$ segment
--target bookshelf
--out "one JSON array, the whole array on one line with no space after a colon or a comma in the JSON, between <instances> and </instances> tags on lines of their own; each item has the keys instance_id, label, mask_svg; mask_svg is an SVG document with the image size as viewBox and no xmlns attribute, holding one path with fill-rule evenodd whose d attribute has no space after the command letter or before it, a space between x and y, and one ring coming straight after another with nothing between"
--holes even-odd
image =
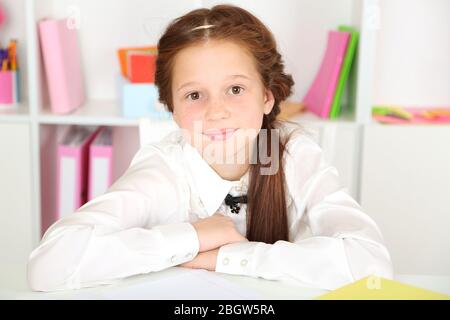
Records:
<instances>
[{"instance_id":1,"label":"bookshelf","mask_svg":"<svg viewBox=\"0 0 450 320\"><path fill-rule=\"evenodd\" d=\"M0 111L0 123L13 122L11 123L20 122L26 123L30 122L29 109L28 105L22 104L20 106L7 109L6 108Z\"/></svg>"},{"instance_id":2,"label":"bookshelf","mask_svg":"<svg viewBox=\"0 0 450 320\"><path fill-rule=\"evenodd\" d=\"M20 57L24 71L22 75L24 103L19 108L8 111L0 111L0 127L7 123L20 125L29 135L23 139L23 151L29 154L26 164L30 170L26 187L29 191L30 214L21 227L29 231L31 240L22 244L30 250L37 245L41 237L40 224L41 211L53 209L54 188L56 143L70 125L107 125L113 127L113 139L116 152L114 156L114 178L120 176L139 147L139 120L122 118L117 101L116 82L119 68L115 50L120 47L155 44L161 32L170 20L192 9L199 7L210 7L222 1L189 1L101 0L95 1L73 0L19 0L23 10L17 19L24 22L25 28L19 43L25 48ZM296 82L291 102L300 101L316 73L326 44L326 31L336 29L339 24L354 25L360 32L360 43L353 73L355 104L354 110L345 110L343 116L335 120L322 119L308 112L295 116L291 120L302 124L310 130L323 147L327 156L337 166L346 185L355 198L359 199L359 161L362 126L370 121L370 111L375 42L373 16L377 14L378 0L343 0L335 3L325 0L285 1L285 8L280 8L278 3L271 1L248 2L228 1L250 10L264 21L275 34L281 52L285 60L287 71L293 75ZM61 18L69 15L77 17L80 23L79 32L81 52L87 97L86 102L73 113L65 115L51 114L48 102L38 40L37 21L45 17ZM17 4L17 0L8 0L7 5Z\"/></svg>"},{"instance_id":3,"label":"bookshelf","mask_svg":"<svg viewBox=\"0 0 450 320\"><path fill-rule=\"evenodd\" d=\"M131 119L122 117L120 110L115 101L99 100L89 100L73 112L67 115L60 115L54 114L48 109L43 109L38 116L38 122L41 124L63 124L86 125L97 125L120 126L139 126L139 119Z\"/></svg>"}]
</instances>

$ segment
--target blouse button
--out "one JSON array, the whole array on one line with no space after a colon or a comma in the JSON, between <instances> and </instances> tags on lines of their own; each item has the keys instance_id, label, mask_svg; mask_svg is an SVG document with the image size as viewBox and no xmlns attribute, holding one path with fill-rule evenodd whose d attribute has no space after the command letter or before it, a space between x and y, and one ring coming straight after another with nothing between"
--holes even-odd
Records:
<instances>
[{"instance_id":1,"label":"blouse button","mask_svg":"<svg viewBox=\"0 0 450 320\"><path fill-rule=\"evenodd\" d=\"M243 267L247 265L248 261L249 260L247 260L245 259L241 260L241 264L240 262L241 266L243 266Z\"/></svg>"},{"instance_id":2,"label":"blouse button","mask_svg":"<svg viewBox=\"0 0 450 320\"><path fill-rule=\"evenodd\" d=\"M171 258L171 262L174 263L176 262L176 257L177 259L176 255L173 255Z\"/></svg>"},{"instance_id":3,"label":"blouse button","mask_svg":"<svg viewBox=\"0 0 450 320\"><path fill-rule=\"evenodd\" d=\"M225 257L227 258L224 258L222 262L224 266L225 265L228 265L229 263L229 258Z\"/></svg>"}]
</instances>

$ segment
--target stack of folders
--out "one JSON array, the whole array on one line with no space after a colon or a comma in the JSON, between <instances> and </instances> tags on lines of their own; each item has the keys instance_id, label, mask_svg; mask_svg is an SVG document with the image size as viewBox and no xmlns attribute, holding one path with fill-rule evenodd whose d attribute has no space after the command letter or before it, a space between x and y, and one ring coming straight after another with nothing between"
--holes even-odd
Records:
<instances>
[{"instance_id":1,"label":"stack of folders","mask_svg":"<svg viewBox=\"0 0 450 320\"><path fill-rule=\"evenodd\" d=\"M322 118L327 118L336 119L341 113L341 109L343 93L349 79L350 72L356 52L358 39L359 34L357 30L349 26L339 26L337 31L329 31L325 50L320 67L302 102L305 107ZM350 90L349 94L353 93Z\"/></svg>"},{"instance_id":2,"label":"stack of folders","mask_svg":"<svg viewBox=\"0 0 450 320\"><path fill-rule=\"evenodd\" d=\"M112 144L112 129L109 127L102 127L94 140L90 146L89 157L89 170L88 193L88 201L105 193L112 183L112 157L113 153Z\"/></svg>"},{"instance_id":3,"label":"stack of folders","mask_svg":"<svg viewBox=\"0 0 450 320\"><path fill-rule=\"evenodd\" d=\"M112 182L112 141L111 128L105 127L90 127L72 126L62 140L58 145L57 160L57 215L51 223L66 215L74 212L89 200L105 192Z\"/></svg>"}]
</instances>

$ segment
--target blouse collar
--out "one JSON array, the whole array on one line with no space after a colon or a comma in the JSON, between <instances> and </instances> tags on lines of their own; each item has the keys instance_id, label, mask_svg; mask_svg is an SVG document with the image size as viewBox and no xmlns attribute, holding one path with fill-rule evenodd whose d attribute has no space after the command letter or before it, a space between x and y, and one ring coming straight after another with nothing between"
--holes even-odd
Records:
<instances>
[{"instance_id":1,"label":"blouse collar","mask_svg":"<svg viewBox=\"0 0 450 320\"><path fill-rule=\"evenodd\" d=\"M228 193L235 196L246 194L248 189L248 180L249 172L247 171L239 180L233 181L225 180L216 173L202 157L200 153L193 146L186 142L183 147L183 151L187 165L191 174L192 178L201 200L209 216L213 215L219 208Z\"/></svg>"}]
</instances>

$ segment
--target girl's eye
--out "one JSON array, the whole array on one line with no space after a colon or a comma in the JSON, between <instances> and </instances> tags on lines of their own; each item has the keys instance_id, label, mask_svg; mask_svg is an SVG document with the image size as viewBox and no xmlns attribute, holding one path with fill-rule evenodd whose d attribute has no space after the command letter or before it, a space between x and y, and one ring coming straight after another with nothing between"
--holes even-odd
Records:
<instances>
[{"instance_id":1,"label":"girl's eye","mask_svg":"<svg viewBox=\"0 0 450 320\"><path fill-rule=\"evenodd\" d=\"M199 93L197 92L193 92L187 95L187 99L191 98L189 97L193 98L190 100L198 100L199 98Z\"/></svg>"},{"instance_id":2,"label":"girl's eye","mask_svg":"<svg viewBox=\"0 0 450 320\"><path fill-rule=\"evenodd\" d=\"M234 95L238 95L245 89L239 86L233 86L232 88L231 86L231 91L233 94Z\"/></svg>"},{"instance_id":3,"label":"girl's eye","mask_svg":"<svg viewBox=\"0 0 450 320\"><path fill-rule=\"evenodd\" d=\"M233 86L229 89L231 89L231 93L234 95L238 95L241 94L244 89L245 88L243 88L239 86ZM198 92L192 92L185 97L189 100L190 100L194 101L199 99L200 97L200 93Z\"/></svg>"}]
</instances>

